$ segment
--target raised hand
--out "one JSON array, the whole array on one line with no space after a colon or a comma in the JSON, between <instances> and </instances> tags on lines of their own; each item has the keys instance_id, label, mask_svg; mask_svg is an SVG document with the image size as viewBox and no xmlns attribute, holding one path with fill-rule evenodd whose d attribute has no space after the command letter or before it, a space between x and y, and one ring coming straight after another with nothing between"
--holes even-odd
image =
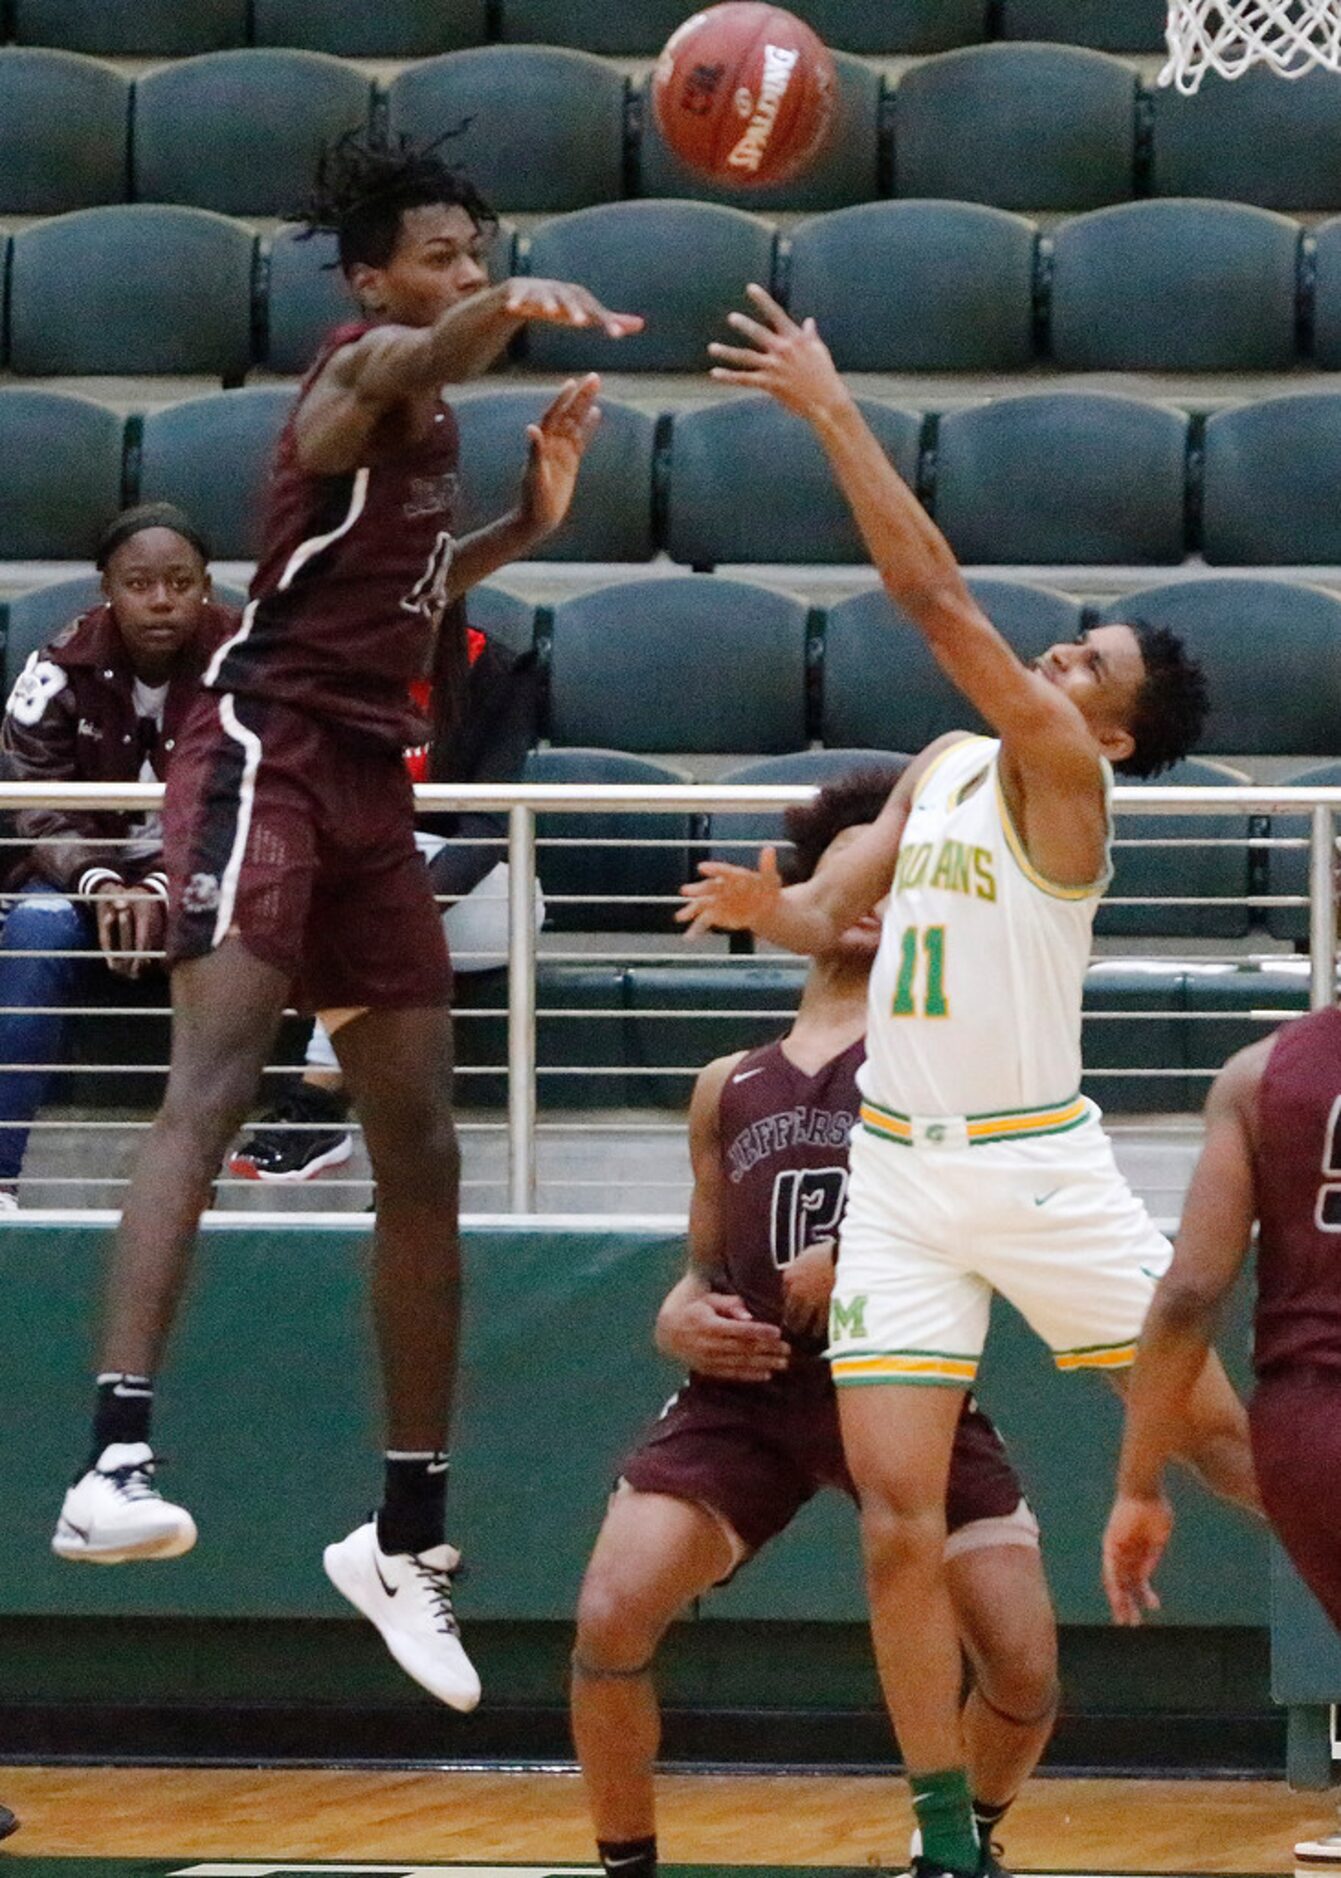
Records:
<instances>
[{"instance_id":1,"label":"raised hand","mask_svg":"<svg viewBox=\"0 0 1341 1878\"><path fill-rule=\"evenodd\" d=\"M699 863L702 880L685 884L680 891L688 904L677 910L674 920L686 926L686 938L696 938L715 928L730 930L752 930L776 908L783 889L774 847L764 847L757 870L722 862L710 861Z\"/></svg>"},{"instance_id":2,"label":"raised hand","mask_svg":"<svg viewBox=\"0 0 1341 1878\"><path fill-rule=\"evenodd\" d=\"M530 449L522 486L521 509L526 528L538 538L552 534L567 516L582 458L600 423L601 413L597 400L601 382L597 374L589 374L581 380L569 380L538 422L527 427Z\"/></svg>"},{"instance_id":3,"label":"raised hand","mask_svg":"<svg viewBox=\"0 0 1341 1878\"><path fill-rule=\"evenodd\" d=\"M639 315L611 312L586 289L573 283L552 280L515 277L508 281L504 309L513 318L579 328L600 328L608 338L616 339L641 332L646 321Z\"/></svg>"},{"instance_id":4,"label":"raised hand","mask_svg":"<svg viewBox=\"0 0 1341 1878\"><path fill-rule=\"evenodd\" d=\"M810 418L847 399L846 390L812 318L798 325L762 287L751 283L746 291L760 317L756 319L737 311L728 315L728 324L751 343L748 347L711 343L707 351L717 362L709 376L718 381L768 393L799 416Z\"/></svg>"},{"instance_id":5,"label":"raised hand","mask_svg":"<svg viewBox=\"0 0 1341 1878\"><path fill-rule=\"evenodd\" d=\"M1173 1525L1173 1511L1164 1495L1147 1498L1119 1494L1112 1509L1103 1540L1103 1582L1114 1621L1121 1626L1139 1627L1146 1612L1159 1610L1161 1602L1150 1581L1167 1544Z\"/></svg>"}]
</instances>

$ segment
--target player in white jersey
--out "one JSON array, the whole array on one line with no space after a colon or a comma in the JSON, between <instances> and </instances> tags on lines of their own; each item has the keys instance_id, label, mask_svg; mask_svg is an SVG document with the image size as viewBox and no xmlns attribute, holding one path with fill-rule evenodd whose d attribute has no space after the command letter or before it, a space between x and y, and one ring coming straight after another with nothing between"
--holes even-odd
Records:
<instances>
[{"instance_id":1,"label":"player in white jersey","mask_svg":"<svg viewBox=\"0 0 1341 1878\"><path fill-rule=\"evenodd\" d=\"M712 347L718 379L767 392L813 425L887 590L996 738L950 733L915 759L872 828L852 843L826 878L783 890L770 852L757 871L708 863L681 916L691 931L740 927L804 953L886 900L881 947L872 979L861 1124L854 1136L829 1339L847 1459L860 1491L873 1630L884 1691L909 1771L922 1837L921 1871L977 1873L988 1856L973 1837L957 1704L962 1664L942 1564L946 1470L963 1391L974 1382L994 1289L1011 1299L1053 1350L1061 1367L1120 1371L1132 1361L1144 1313L1171 1251L1119 1174L1094 1106L1079 1093L1081 996L1094 910L1109 878L1111 769L1151 775L1193 745L1205 715L1205 681L1174 636L1138 623L1101 626L1025 667L977 606L944 539L888 462L839 377L811 321L799 327L759 288L750 288L758 318L730 316L746 345ZM1189 1402L1183 1454L1224 1495L1257 1507L1243 1412L1213 1356Z\"/></svg>"}]
</instances>

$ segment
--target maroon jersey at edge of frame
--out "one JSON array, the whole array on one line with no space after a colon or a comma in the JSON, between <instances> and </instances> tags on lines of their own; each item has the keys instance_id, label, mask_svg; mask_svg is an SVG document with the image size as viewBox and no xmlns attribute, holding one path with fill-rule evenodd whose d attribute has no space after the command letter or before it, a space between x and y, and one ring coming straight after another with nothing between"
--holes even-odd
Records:
<instances>
[{"instance_id":1,"label":"maroon jersey at edge of frame","mask_svg":"<svg viewBox=\"0 0 1341 1878\"><path fill-rule=\"evenodd\" d=\"M1287 1025L1278 1033L1257 1086L1256 1180L1260 1237L1254 1362L1259 1377L1300 1365L1341 1370L1341 1011L1329 1007Z\"/></svg>"},{"instance_id":2,"label":"maroon jersey at edge of frame","mask_svg":"<svg viewBox=\"0 0 1341 1878\"><path fill-rule=\"evenodd\" d=\"M338 475L311 475L298 464L294 427L297 403L280 437L268 491L264 542L242 626L211 663L205 681L214 690L279 701L396 749L423 743L427 733L409 701L409 685L424 676L443 612L458 478L458 431L454 414L444 404L425 438L407 444L396 440L397 414L383 420L364 466ZM355 322L329 334L303 384L300 401L333 353L369 329Z\"/></svg>"},{"instance_id":3,"label":"maroon jersey at edge of frame","mask_svg":"<svg viewBox=\"0 0 1341 1878\"><path fill-rule=\"evenodd\" d=\"M855 1074L864 1056L864 1042L859 1039L811 1077L790 1061L779 1042L747 1053L721 1089L718 1118L726 1197L722 1279L760 1321L783 1324L782 1270L818 1239L835 1239L847 1196L849 1138L860 1108ZM818 1359L824 1341L790 1338L798 1350Z\"/></svg>"}]
</instances>

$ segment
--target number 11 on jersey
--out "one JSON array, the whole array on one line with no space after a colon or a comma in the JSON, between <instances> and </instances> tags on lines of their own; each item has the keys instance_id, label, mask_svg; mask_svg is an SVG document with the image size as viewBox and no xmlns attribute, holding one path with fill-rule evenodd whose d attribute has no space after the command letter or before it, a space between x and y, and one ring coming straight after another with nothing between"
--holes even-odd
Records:
<instances>
[{"instance_id":1,"label":"number 11 on jersey","mask_svg":"<svg viewBox=\"0 0 1341 1878\"><path fill-rule=\"evenodd\" d=\"M921 928L911 925L905 929L900 940L899 965L891 1013L895 1017L923 1016L927 1018L943 1018L949 1016L949 1005L945 990L945 960L946 938L944 925L939 924ZM919 956L923 962L921 1007L918 1006Z\"/></svg>"}]
</instances>

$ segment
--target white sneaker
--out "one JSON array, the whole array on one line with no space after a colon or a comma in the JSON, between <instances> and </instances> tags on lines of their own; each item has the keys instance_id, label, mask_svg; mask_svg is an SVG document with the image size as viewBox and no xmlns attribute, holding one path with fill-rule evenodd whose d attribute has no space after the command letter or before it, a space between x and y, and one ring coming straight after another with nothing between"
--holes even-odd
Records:
<instances>
[{"instance_id":1,"label":"white sneaker","mask_svg":"<svg viewBox=\"0 0 1341 1878\"><path fill-rule=\"evenodd\" d=\"M101 1564L176 1557L189 1551L196 1543L197 1529L189 1512L164 1500L154 1485L154 1455L147 1443L107 1445L93 1468L87 1470L66 1493L51 1549L63 1558Z\"/></svg>"},{"instance_id":2,"label":"white sneaker","mask_svg":"<svg viewBox=\"0 0 1341 1878\"><path fill-rule=\"evenodd\" d=\"M1341 1827L1336 1833L1316 1839L1298 1842L1293 1849L1295 1858L1320 1863L1341 1864Z\"/></svg>"},{"instance_id":3,"label":"white sneaker","mask_svg":"<svg viewBox=\"0 0 1341 1878\"><path fill-rule=\"evenodd\" d=\"M375 1522L370 1520L343 1540L324 1549L323 1565L334 1586L377 1627L396 1662L436 1698L462 1713L473 1710L482 1696L479 1678L462 1645L452 1606L451 1572L459 1565L459 1553L446 1543L420 1554L385 1554L378 1545Z\"/></svg>"},{"instance_id":4,"label":"white sneaker","mask_svg":"<svg viewBox=\"0 0 1341 1878\"><path fill-rule=\"evenodd\" d=\"M20 1210L18 1197L16 1192L8 1188L0 1188L0 1214L17 1214Z\"/></svg>"}]
</instances>

